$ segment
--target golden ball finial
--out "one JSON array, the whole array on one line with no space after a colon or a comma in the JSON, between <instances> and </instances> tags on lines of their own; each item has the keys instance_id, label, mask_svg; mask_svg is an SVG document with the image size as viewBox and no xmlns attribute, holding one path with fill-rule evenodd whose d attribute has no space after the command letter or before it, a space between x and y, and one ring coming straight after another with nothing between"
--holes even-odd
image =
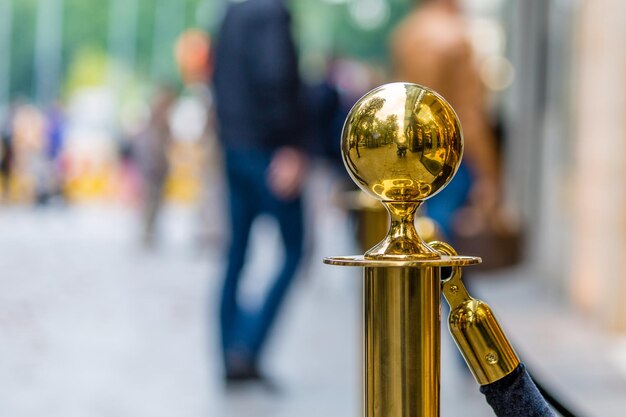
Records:
<instances>
[{"instance_id":1,"label":"golden ball finial","mask_svg":"<svg viewBox=\"0 0 626 417\"><path fill-rule=\"evenodd\" d=\"M351 110L345 123L342 135L342 152L345 165L352 179L367 193L384 202L415 202L424 200L436 194L452 179L461 161L463 150L463 141L459 120L450 104L434 91L420 85L407 83L394 83L381 86L364 95Z\"/></svg>"}]
</instances>

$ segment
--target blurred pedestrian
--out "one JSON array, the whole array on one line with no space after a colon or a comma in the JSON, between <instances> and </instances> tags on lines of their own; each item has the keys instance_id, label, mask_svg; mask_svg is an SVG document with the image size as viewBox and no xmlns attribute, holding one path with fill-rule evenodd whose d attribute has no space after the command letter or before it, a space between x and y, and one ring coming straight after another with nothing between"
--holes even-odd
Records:
<instances>
[{"instance_id":1,"label":"blurred pedestrian","mask_svg":"<svg viewBox=\"0 0 626 417\"><path fill-rule=\"evenodd\" d=\"M13 110L11 109L3 123L0 127L0 184L2 200L8 201L10 195L11 179L13 155Z\"/></svg>"},{"instance_id":2,"label":"blurred pedestrian","mask_svg":"<svg viewBox=\"0 0 626 417\"><path fill-rule=\"evenodd\" d=\"M212 90L206 81L212 78L213 69L212 46L210 35L197 29L188 29L181 34L176 43L174 52L180 75L185 87L177 104L172 119L172 130L177 139L197 143L201 159L201 169L200 173L201 185L198 206L197 224L194 230L198 248L202 250L219 245L223 242L226 231L222 221L215 220L225 218L222 197L224 192L223 185L221 150L216 136L214 99Z\"/></svg>"},{"instance_id":3,"label":"blurred pedestrian","mask_svg":"<svg viewBox=\"0 0 626 417\"><path fill-rule=\"evenodd\" d=\"M156 224L158 215L162 206L164 186L170 167L168 156L169 149L172 141L169 123L169 113L176 99L175 93L170 87L164 86L159 88L152 101L150 117L144 130L136 139L133 152L141 175L143 184L142 231L142 243L148 249L156 243Z\"/></svg>"},{"instance_id":4,"label":"blurred pedestrian","mask_svg":"<svg viewBox=\"0 0 626 417\"><path fill-rule=\"evenodd\" d=\"M468 35L467 24L463 17L457 0L426 0L413 10L395 30L392 39L392 55L395 79L416 83L432 88L449 101L459 116L463 129L465 144L465 157L454 179L442 192L427 202L427 214L438 222L448 238L452 231L453 218L457 210L470 200L485 212L494 211L500 197L499 182L499 166L496 141L490 124L485 101L485 90L476 67Z\"/></svg>"},{"instance_id":5,"label":"blurred pedestrian","mask_svg":"<svg viewBox=\"0 0 626 417\"><path fill-rule=\"evenodd\" d=\"M347 107L336 83L332 78L332 64L325 76L320 82L306 86L303 96L303 101L306 112L313 152L327 161L341 173L345 172L341 155L341 131L347 114L354 103L350 103Z\"/></svg>"},{"instance_id":6,"label":"blurred pedestrian","mask_svg":"<svg viewBox=\"0 0 626 417\"><path fill-rule=\"evenodd\" d=\"M41 164L38 177L36 189L36 200L39 205L45 205L53 198L63 198L63 176L61 160L61 156L64 148L65 130L65 123L64 110L61 103L55 103L45 114L44 148L42 153Z\"/></svg>"},{"instance_id":7,"label":"blurred pedestrian","mask_svg":"<svg viewBox=\"0 0 626 417\"><path fill-rule=\"evenodd\" d=\"M305 173L306 157L302 149L304 138L298 128L301 118L298 94L300 87L296 50L290 31L290 15L282 0L249 0L229 3L218 37L215 55L215 71L213 81L215 92L219 139L224 147L226 179L229 196L231 240L221 302L221 333L226 382L260 380L259 359L267 338L299 265L303 250L303 219L301 189ZM259 308L252 312L246 312L238 302L238 290L253 221L264 212L277 219L284 246L284 261Z\"/></svg>"},{"instance_id":8,"label":"blurred pedestrian","mask_svg":"<svg viewBox=\"0 0 626 417\"><path fill-rule=\"evenodd\" d=\"M38 198L46 182L45 173L46 159L45 146L46 148L45 119L39 108L25 102L19 102L16 106L12 126L12 138L11 142L13 152L11 166L12 181L15 187L12 191L16 201L39 203Z\"/></svg>"}]
</instances>

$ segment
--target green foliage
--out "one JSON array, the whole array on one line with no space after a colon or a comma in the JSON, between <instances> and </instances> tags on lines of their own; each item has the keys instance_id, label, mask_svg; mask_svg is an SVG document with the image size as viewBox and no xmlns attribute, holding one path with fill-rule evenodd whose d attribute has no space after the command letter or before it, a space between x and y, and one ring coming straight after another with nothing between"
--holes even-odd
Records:
<instances>
[{"instance_id":1,"label":"green foliage","mask_svg":"<svg viewBox=\"0 0 626 417\"><path fill-rule=\"evenodd\" d=\"M109 16L109 1L63 0L63 61L66 65L70 62L76 54L85 49L92 49L105 51L107 47L107 43Z\"/></svg>"},{"instance_id":2,"label":"green foliage","mask_svg":"<svg viewBox=\"0 0 626 417\"><path fill-rule=\"evenodd\" d=\"M359 26L350 12L349 2L333 3L328 0L291 0L295 24L294 30L304 57L316 57L319 63L325 57L336 55L348 56L380 64L387 63L388 34L411 4L413 0L387 0L389 13L388 18L375 28L365 29ZM171 49L178 33L185 27L198 26L214 31L220 10L227 0L138 0L138 19L135 63L129 71L135 71L139 78L157 78L174 82L176 75ZM110 13L111 0L63 0L63 22L62 73L68 76L67 87L71 89L84 82L90 83L102 77L102 61L106 56L111 28ZM14 97L18 94L31 95L35 47L36 16L38 0L13 0L13 25L11 57L11 92ZM166 33L155 36L155 5L176 1L182 11L182 17L167 22ZM85 70L86 62L97 62L99 66L90 71Z\"/></svg>"},{"instance_id":3,"label":"green foliage","mask_svg":"<svg viewBox=\"0 0 626 417\"><path fill-rule=\"evenodd\" d=\"M350 2L338 3L330 3L326 0L292 0L292 5L304 54L311 53L320 54L328 56L333 55L347 56L379 64L385 65L388 60L388 38L392 29L406 13L414 2L413 0L386 0L389 14L379 25L372 28L365 28L359 25L350 11Z\"/></svg>"},{"instance_id":4,"label":"green foliage","mask_svg":"<svg viewBox=\"0 0 626 417\"><path fill-rule=\"evenodd\" d=\"M65 89L66 93L70 94L78 89L86 87L94 87L99 86L105 83L107 74L107 66L108 62L107 57L102 49L87 46L78 50L74 55L71 64L68 69L66 78Z\"/></svg>"},{"instance_id":5,"label":"green foliage","mask_svg":"<svg viewBox=\"0 0 626 417\"><path fill-rule=\"evenodd\" d=\"M10 78L11 94L14 96L28 96L32 94L33 62L35 43L35 34L34 30L36 22L36 16L34 12L37 0L20 0L13 2L13 19L11 41L12 39L11 58L11 74Z\"/></svg>"},{"instance_id":6,"label":"green foliage","mask_svg":"<svg viewBox=\"0 0 626 417\"><path fill-rule=\"evenodd\" d=\"M83 82L90 82L102 77L102 62L109 47L110 13L111 0L63 0L62 65L62 73L69 75L67 88L71 89ZM13 12L11 63L11 93L13 97L19 95L32 96L34 70L36 26L38 0L12 0ZM167 59L173 59L171 49L175 40L176 32L169 31L167 37L161 37L159 42L155 42L155 5L159 2L169 2L174 1L182 3L183 15L181 21L182 27L195 25L198 6L203 0L138 0L138 20L136 46L136 67L129 70L135 70L140 74L150 74L154 54L160 54ZM99 66L88 71L85 67L86 63L97 61ZM176 76L173 64L167 67L170 79Z\"/></svg>"},{"instance_id":7,"label":"green foliage","mask_svg":"<svg viewBox=\"0 0 626 417\"><path fill-rule=\"evenodd\" d=\"M344 9L343 18L343 23L338 25L336 38L337 49L345 54L382 64L386 64L388 60L388 49L389 35L393 28L406 13L408 6L408 2L389 2L390 12L389 17L383 25L373 29L364 29L358 26L352 17Z\"/></svg>"}]
</instances>

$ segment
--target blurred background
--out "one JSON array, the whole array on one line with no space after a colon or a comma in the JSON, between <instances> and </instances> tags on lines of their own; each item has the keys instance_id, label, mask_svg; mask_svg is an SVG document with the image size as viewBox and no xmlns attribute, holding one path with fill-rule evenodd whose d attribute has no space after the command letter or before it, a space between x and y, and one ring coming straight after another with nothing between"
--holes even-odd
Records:
<instances>
[{"instance_id":1,"label":"blurred background","mask_svg":"<svg viewBox=\"0 0 626 417\"><path fill-rule=\"evenodd\" d=\"M213 416L357 416L360 412L360 270L322 266L321 257L364 252L386 227L384 214L353 190L338 157L341 122L352 105L367 90L397 78L394 33L420 3L409 0L287 0L303 84L312 89L324 85L335 99L330 105L310 106L316 139L304 185L305 257L264 355L263 369L272 379L272 389L254 384L233 390L223 385L218 326L219 299L229 237L227 195L211 84L212 50L228 0L0 0L0 380L0 416ZM585 416L620 416L626 405L626 279L621 261L626 259L626 124L626 3L619 0L463 0L459 3L471 56L471 73L479 77L483 107L494 139L490 145L498 160L497 223L477 212L481 200L463 205L448 226L422 218L425 233L444 233L460 252L486 257L485 266L469 275L472 292L489 302L531 373L562 401ZM239 299L250 306L259 300L283 255L275 219L262 215L254 222ZM491 413L444 330L442 374L442 416L485 416ZM429 31L446 36L450 27L433 25Z\"/></svg>"}]
</instances>

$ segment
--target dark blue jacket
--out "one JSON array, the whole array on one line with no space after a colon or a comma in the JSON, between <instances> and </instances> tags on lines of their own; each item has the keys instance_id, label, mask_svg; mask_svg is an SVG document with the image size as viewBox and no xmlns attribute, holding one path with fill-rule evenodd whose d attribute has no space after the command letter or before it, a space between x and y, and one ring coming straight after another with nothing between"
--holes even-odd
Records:
<instances>
[{"instance_id":1,"label":"dark blue jacket","mask_svg":"<svg viewBox=\"0 0 626 417\"><path fill-rule=\"evenodd\" d=\"M304 139L298 132L302 116L298 98L300 85L297 57L291 33L289 13L281 0L247 0L229 5L218 36L215 54L215 71L213 80L216 102L219 136L225 148L271 150L284 145L301 146Z\"/></svg>"}]
</instances>

